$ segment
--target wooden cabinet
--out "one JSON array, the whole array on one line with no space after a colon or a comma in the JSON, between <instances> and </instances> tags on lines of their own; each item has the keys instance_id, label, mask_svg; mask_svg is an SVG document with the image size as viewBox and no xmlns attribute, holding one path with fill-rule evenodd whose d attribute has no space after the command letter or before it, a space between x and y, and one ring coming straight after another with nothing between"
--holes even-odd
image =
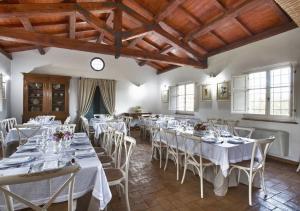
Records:
<instances>
[{"instance_id":1,"label":"wooden cabinet","mask_svg":"<svg viewBox=\"0 0 300 211\"><path fill-rule=\"evenodd\" d=\"M33 118L39 115L55 115L58 120L64 121L69 114L69 85L70 77L64 76L48 75L25 73L23 73L24 77L23 97L23 122L27 121L31 118Z\"/></svg>"}]
</instances>

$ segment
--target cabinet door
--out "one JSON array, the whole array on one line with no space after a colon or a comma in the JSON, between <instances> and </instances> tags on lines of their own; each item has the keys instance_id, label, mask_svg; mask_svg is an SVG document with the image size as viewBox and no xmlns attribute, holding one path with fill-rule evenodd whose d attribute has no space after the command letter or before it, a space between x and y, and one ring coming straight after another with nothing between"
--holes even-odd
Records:
<instances>
[{"instance_id":1,"label":"cabinet door","mask_svg":"<svg viewBox=\"0 0 300 211\"><path fill-rule=\"evenodd\" d=\"M68 101L69 81L65 80L55 79L50 79L49 87L48 92L49 90L49 97L50 105L49 109L51 114L55 115L60 119L65 118L66 114L67 116L69 112L68 106L69 108Z\"/></svg>"},{"instance_id":2,"label":"cabinet door","mask_svg":"<svg viewBox=\"0 0 300 211\"><path fill-rule=\"evenodd\" d=\"M24 85L25 91L24 95L25 94L24 98L25 102L24 101L25 109L25 113L30 114L28 115L32 117L43 114L46 112L47 104L47 98L46 93L47 87L46 80L40 79L32 80L28 79L30 80L26 80Z\"/></svg>"}]
</instances>

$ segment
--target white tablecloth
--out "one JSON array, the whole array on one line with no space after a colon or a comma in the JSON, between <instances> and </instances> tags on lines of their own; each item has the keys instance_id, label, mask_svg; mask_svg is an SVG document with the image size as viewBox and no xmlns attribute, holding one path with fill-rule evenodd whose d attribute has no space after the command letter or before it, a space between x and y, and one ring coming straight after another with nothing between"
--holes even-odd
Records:
<instances>
[{"instance_id":1,"label":"white tablecloth","mask_svg":"<svg viewBox=\"0 0 300 211\"><path fill-rule=\"evenodd\" d=\"M127 130L125 122L121 121L105 121L107 122L102 122L94 123L95 137L96 138L98 139L100 135L101 134L106 131L107 131L108 127L111 127L119 131L125 133L123 134L127 134Z\"/></svg>"},{"instance_id":2,"label":"white tablecloth","mask_svg":"<svg viewBox=\"0 0 300 211\"><path fill-rule=\"evenodd\" d=\"M202 142L202 156L207 159L211 161L218 166L219 170L217 175L213 175L211 170L210 174L207 173L208 180L214 184L214 191L216 195L221 196L225 195L229 186L236 186L238 182L233 180L229 181L228 175L229 171L230 163L235 163L251 159L252 150L253 144L253 140L249 139L244 139L246 140L244 144L232 144L227 142L231 138L221 138L223 143L218 144ZM187 149L192 152L196 154L200 152L200 144L192 140L187 140ZM177 137L178 144L178 148L183 151L185 150L185 143L183 138L179 134ZM259 180L254 180L255 186L259 186ZM256 158L261 159L261 155L259 153ZM234 173L229 177L235 177L235 173ZM186 131L184 132L192 133L192 131ZM165 135L161 135L162 139ZM183 131L178 130L182 133Z\"/></svg>"},{"instance_id":3,"label":"white tablecloth","mask_svg":"<svg viewBox=\"0 0 300 211\"><path fill-rule=\"evenodd\" d=\"M112 197L105 173L104 172L102 165L98 158L96 156L88 158L77 159L78 164L80 165L81 169L77 174L75 178L74 195L75 199L80 197L92 190L94 191L92 193L95 198L99 200L100 204L99 208L104 209L107 205ZM31 183L21 184L10 186L11 190L16 193L35 203L41 204L45 203L48 199L51 193L52 193L65 181L65 177L59 177L50 180L35 182ZM5 172L9 172L11 175L14 171L16 174L23 173L27 173L29 169L29 165L25 167L17 168L10 168L6 170L0 170L0 174L5 175ZM58 197L55 202L67 201L68 193L65 189ZM30 153L15 153L11 156L30 155L37 155L41 152L32 152ZM0 210L4 210L5 203L3 198L3 194L0 194ZM24 204L15 204L16 209L24 208ZM84 141L90 142L87 137L83 137Z\"/></svg>"}]
</instances>

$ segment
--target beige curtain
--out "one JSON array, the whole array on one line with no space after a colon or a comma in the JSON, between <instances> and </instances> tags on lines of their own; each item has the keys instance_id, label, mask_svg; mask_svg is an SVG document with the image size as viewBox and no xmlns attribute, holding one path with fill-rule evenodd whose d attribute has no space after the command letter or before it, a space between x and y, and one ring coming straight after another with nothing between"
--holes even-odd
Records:
<instances>
[{"instance_id":1,"label":"beige curtain","mask_svg":"<svg viewBox=\"0 0 300 211\"><path fill-rule=\"evenodd\" d=\"M79 81L79 116L84 115L88 112L94 97L95 90L97 86L97 80L95 79L81 78Z\"/></svg>"},{"instance_id":2,"label":"beige curtain","mask_svg":"<svg viewBox=\"0 0 300 211\"><path fill-rule=\"evenodd\" d=\"M115 105L116 87L116 81L114 80L98 80L98 84L103 100L104 104L106 108L109 113L109 114L113 115L115 111Z\"/></svg>"}]
</instances>

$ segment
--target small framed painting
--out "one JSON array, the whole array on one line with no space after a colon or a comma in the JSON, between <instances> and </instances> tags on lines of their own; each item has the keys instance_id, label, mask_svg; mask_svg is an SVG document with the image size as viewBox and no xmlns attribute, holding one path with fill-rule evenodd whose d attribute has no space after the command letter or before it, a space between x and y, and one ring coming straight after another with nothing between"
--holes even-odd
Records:
<instances>
[{"instance_id":1,"label":"small framed painting","mask_svg":"<svg viewBox=\"0 0 300 211\"><path fill-rule=\"evenodd\" d=\"M227 101L230 100L230 82L221 82L223 83L218 83L217 86L217 100L223 101Z\"/></svg>"},{"instance_id":2,"label":"small framed painting","mask_svg":"<svg viewBox=\"0 0 300 211\"><path fill-rule=\"evenodd\" d=\"M202 93L201 91L202 95L202 101L210 101L212 100L211 85L202 85L201 87L202 89Z\"/></svg>"},{"instance_id":3,"label":"small framed painting","mask_svg":"<svg viewBox=\"0 0 300 211\"><path fill-rule=\"evenodd\" d=\"M161 101L164 103L168 103L169 99L169 91L167 90L162 90L161 93Z\"/></svg>"}]
</instances>

